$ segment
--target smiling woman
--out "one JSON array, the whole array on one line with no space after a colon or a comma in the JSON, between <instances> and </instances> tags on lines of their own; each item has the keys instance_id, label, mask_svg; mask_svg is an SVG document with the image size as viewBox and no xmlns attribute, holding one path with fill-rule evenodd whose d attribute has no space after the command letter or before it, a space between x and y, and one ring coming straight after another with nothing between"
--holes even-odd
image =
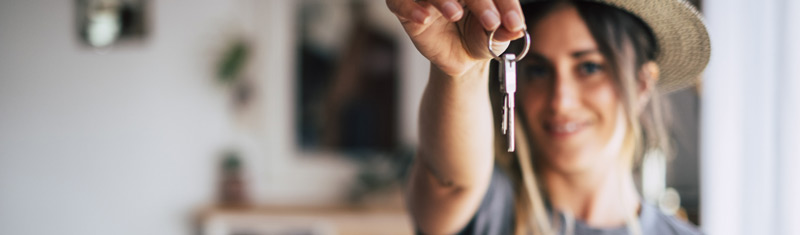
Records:
<instances>
[{"instance_id":1,"label":"smiling woman","mask_svg":"<svg viewBox=\"0 0 800 235\"><path fill-rule=\"evenodd\" d=\"M643 153L649 151L669 152L659 97L661 92L670 92L690 85L709 60L709 38L695 9L679 0L663 0L648 2L620 0L596 1L524 1L510 0L488 1L478 0L468 1L464 9L451 9L453 0L424 1L388 0L388 5L397 15L417 48L431 63L431 73L421 106L420 123L420 149L409 180L408 194L411 212L420 232L438 234L694 234L699 231L687 223L665 215L641 200L634 183L632 170ZM488 38L483 32L496 30L493 47L508 47L509 41L521 37L526 27L531 36L530 55L518 65L519 80L517 136L518 152L506 153L499 125L501 110L502 98L494 66L490 67L491 54L486 49L475 45L486 45Z\"/></svg>"},{"instance_id":2,"label":"smiling woman","mask_svg":"<svg viewBox=\"0 0 800 235\"><path fill-rule=\"evenodd\" d=\"M635 220L639 202L631 174L635 156L641 156L642 149L657 149L668 152L665 133L659 113L660 108L656 86L659 74L658 65L654 62L656 53L655 40L646 25L632 15L601 4L577 2L570 4L556 2L524 5L525 15L544 17L530 22L532 35L540 35L533 42L532 56L520 66L522 72L520 91L524 119L531 141L535 169L548 194L549 202L570 217L573 212L587 224L602 227L616 227L622 220L631 232L641 231ZM581 204L574 201L593 197L602 202L604 197L625 199L614 203L600 203L593 211L591 201ZM644 143L638 132L647 135L648 143ZM538 190L526 189L533 194ZM612 36L622 38L616 41Z\"/></svg>"}]
</instances>

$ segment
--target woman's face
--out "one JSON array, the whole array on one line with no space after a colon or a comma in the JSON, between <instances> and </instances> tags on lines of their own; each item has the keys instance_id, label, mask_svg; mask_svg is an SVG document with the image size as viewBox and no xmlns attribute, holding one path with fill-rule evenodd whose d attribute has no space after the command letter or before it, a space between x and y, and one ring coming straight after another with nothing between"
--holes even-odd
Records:
<instances>
[{"instance_id":1,"label":"woman's face","mask_svg":"<svg viewBox=\"0 0 800 235\"><path fill-rule=\"evenodd\" d=\"M543 156L549 166L563 172L581 172L588 169L610 165L618 158L625 129L625 118L622 114L613 76L606 58L601 54L595 41L588 28L574 7L564 6L550 12L530 29L532 40L530 55L518 65L521 103L537 154Z\"/></svg>"}]
</instances>

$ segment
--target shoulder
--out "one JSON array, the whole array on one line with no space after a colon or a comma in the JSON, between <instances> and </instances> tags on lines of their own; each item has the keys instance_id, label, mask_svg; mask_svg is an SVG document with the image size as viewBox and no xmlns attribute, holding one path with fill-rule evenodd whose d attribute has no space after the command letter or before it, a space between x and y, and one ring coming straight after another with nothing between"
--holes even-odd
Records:
<instances>
[{"instance_id":1,"label":"shoulder","mask_svg":"<svg viewBox=\"0 0 800 235\"><path fill-rule=\"evenodd\" d=\"M513 233L515 212L514 211L514 191L512 182L508 175L499 167L495 166L489 186L481 202L481 204L468 224L457 234L509 234Z\"/></svg>"},{"instance_id":2,"label":"shoulder","mask_svg":"<svg viewBox=\"0 0 800 235\"><path fill-rule=\"evenodd\" d=\"M703 234L697 227L685 221L679 219L673 216L670 216L663 213L654 206L647 203L642 203L642 211L640 217L644 234L664 234L687 235Z\"/></svg>"}]
</instances>

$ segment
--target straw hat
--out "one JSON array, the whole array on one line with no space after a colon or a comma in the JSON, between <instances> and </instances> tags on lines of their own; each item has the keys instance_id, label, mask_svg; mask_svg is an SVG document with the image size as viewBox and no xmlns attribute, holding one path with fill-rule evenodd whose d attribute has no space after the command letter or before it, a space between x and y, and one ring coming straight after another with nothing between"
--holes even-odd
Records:
<instances>
[{"instance_id":1,"label":"straw hat","mask_svg":"<svg viewBox=\"0 0 800 235\"><path fill-rule=\"evenodd\" d=\"M710 55L710 40L704 23L700 14L691 4L684 0L588 0L595 2L603 3L618 8L638 17L648 25L654 34L660 51L655 61L660 66L660 76L658 84L659 90L663 93L669 93L695 84L708 63ZM543 0L520 0L521 4Z\"/></svg>"}]
</instances>

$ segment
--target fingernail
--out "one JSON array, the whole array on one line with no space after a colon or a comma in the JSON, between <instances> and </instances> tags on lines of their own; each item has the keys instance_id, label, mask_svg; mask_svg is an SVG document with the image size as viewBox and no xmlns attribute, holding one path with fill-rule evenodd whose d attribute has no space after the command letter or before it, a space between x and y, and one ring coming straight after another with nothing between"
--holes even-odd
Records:
<instances>
[{"instance_id":1,"label":"fingernail","mask_svg":"<svg viewBox=\"0 0 800 235\"><path fill-rule=\"evenodd\" d=\"M505 21L507 29L512 32L515 32L520 30L523 29L524 25L523 26L523 21L518 13L514 11L509 11L505 16Z\"/></svg>"},{"instance_id":2,"label":"fingernail","mask_svg":"<svg viewBox=\"0 0 800 235\"><path fill-rule=\"evenodd\" d=\"M498 15L494 12L490 10L485 10L483 14L481 16L481 21L483 25L486 29L494 29L499 26L500 22Z\"/></svg>"},{"instance_id":3,"label":"fingernail","mask_svg":"<svg viewBox=\"0 0 800 235\"><path fill-rule=\"evenodd\" d=\"M422 11L415 9L414 11L413 9L411 16L414 21L418 23L424 23L427 17L426 16Z\"/></svg>"},{"instance_id":4,"label":"fingernail","mask_svg":"<svg viewBox=\"0 0 800 235\"><path fill-rule=\"evenodd\" d=\"M462 12L460 6L451 1L443 4L442 9L443 7L443 12L446 17L451 20L456 20L460 18Z\"/></svg>"}]
</instances>

